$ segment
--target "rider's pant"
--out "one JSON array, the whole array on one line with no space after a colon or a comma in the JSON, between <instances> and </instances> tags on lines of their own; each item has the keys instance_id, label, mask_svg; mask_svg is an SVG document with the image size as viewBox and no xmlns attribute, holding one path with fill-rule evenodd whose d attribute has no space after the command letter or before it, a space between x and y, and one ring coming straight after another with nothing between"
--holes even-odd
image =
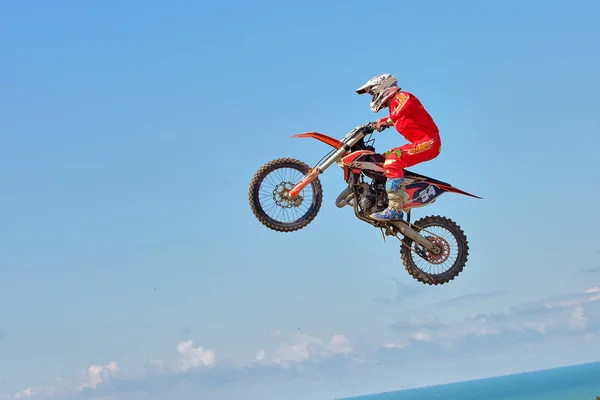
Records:
<instances>
[{"instance_id":1,"label":"rider's pant","mask_svg":"<svg viewBox=\"0 0 600 400\"><path fill-rule=\"evenodd\" d=\"M385 176L390 179L399 178L404 177L404 169L423 162L429 161L437 157L441 151L441 142L439 137L431 138L427 137L419 141L391 149L385 153L386 159L384 165Z\"/></svg>"}]
</instances>

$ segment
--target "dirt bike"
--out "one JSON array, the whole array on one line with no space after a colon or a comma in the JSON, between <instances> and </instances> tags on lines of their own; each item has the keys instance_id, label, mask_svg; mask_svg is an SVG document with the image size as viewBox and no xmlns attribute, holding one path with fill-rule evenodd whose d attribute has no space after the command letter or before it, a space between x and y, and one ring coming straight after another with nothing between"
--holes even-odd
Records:
<instances>
[{"instance_id":1,"label":"dirt bike","mask_svg":"<svg viewBox=\"0 0 600 400\"><path fill-rule=\"evenodd\" d=\"M354 128L341 141L316 131L297 134L292 138L314 138L334 148L312 168L303 162L292 158L278 158L263 165L255 174L250 184L249 193L250 206L256 218L265 226L278 232L291 232L303 228L313 221L321 207L323 196L321 183L318 177L335 162L343 169L343 176L348 185L339 195L335 202L337 207L351 206L357 218L381 230L384 241L386 236L396 237L401 243L400 255L403 263L410 276L422 283L432 285L444 284L456 278L462 271L467 261L469 249L467 237L459 225L447 217L439 216L426 216L414 222L410 222L412 209L426 206L435 202L439 196L446 192L456 193L480 199L479 197L456 188L450 184L405 169L405 187L404 216L402 220L381 222L370 218L369 214L385 209L388 201L385 186L386 179L383 166L385 156L375 152L373 133L375 129L375 121ZM451 259L451 238L457 243L455 261L444 271L428 272L417 266L418 262L425 261L437 268ZM277 181L268 175L285 169L301 174L295 180L290 172ZM288 223L280 219L297 210L302 214ZM442 228L450 233L447 237L432 233L433 228ZM272 199L274 205L264 208L260 200ZM270 216L266 213L279 207L278 216ZM267 191L260 187L264 183L272 184L273 188ZM314 194L308 200L305 191L309 187Z\"/></svg>"}]
</instances>

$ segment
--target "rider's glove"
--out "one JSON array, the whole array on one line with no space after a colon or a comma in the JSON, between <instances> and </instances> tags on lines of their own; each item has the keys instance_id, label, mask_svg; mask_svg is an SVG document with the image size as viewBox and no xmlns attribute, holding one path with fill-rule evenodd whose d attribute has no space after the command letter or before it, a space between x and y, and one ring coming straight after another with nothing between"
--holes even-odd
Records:
<instances>
[{"instance_id":1,"label":"rider's glove","mask_svg":"<svg viewBox=\"0 0 600 400\"><path fill-rule=\"evenodd\" d=\"M375 125L375 129L379 132L381 132L382 131L390 126L391 126L391 122L389 119L385 119L383 120L377 120Z\"/></svg>"}]
</instances>

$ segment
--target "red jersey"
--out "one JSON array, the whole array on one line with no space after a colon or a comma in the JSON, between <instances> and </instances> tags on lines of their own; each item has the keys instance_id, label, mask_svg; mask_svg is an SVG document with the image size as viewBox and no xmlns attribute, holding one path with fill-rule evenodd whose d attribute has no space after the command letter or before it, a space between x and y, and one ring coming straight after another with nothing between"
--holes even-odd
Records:
<instances>
[{"instance_id":1,"label":"red jersey","mask_svg":"<svg viewBox=\"0 0 600 400\"><path fill-rule=\"evenodd\" d=\"M425 109L420 101L411 93L404 91L398 91L389 104L389 116L379 120L382 122L387 122L393 124L399 133L400 133L410 142L415 142L426 138L439 139L439 130L429 113Z\"/></svg>"}]
</instances>

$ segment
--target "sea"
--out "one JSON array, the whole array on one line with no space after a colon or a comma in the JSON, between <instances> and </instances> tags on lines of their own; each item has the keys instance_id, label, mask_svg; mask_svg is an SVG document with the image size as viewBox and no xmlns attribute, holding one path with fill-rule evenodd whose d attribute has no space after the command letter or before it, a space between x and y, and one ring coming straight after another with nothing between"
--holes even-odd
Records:
<instances>
[{"instance_id":1,"label":"sea","mask_svg":"<svg viewBox=\"0 0 600 400\"><path fill-rule=\"evenodd\" d=\"M600 396L600 362L503 376L427 387L348 398L342 400L596 400L596 396Z\"/></svg>"}]
</instances>

